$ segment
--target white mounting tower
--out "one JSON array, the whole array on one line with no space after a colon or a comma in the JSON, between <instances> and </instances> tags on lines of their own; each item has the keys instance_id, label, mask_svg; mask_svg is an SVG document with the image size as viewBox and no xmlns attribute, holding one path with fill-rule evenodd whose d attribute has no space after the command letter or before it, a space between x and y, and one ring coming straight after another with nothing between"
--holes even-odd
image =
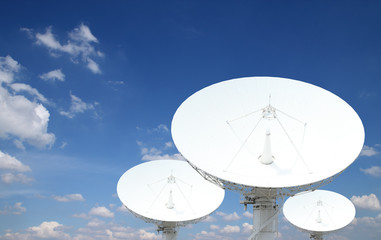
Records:
<instances>
[{"instance_id":1,"label":"white mounting tower","mask_svg":"<svg viewBox=\"0 0 381 240\"><path fill-rule=\"evenodd\" d=\"M224 188L241 192L243 205L252 204L254 213L253 221L254 229L249 239L262 240L272 240L276 238L278 213L282 205L282 199L286 196L291 196L299 192L314 189L329 182L351 164L358 157L364 142L364 128L358 115L346 102L332 93L321 88L307 83L290 79L271 77L249 77L220 82L205 88L193 94L180 105L173 118L171 130L174 142L180 153L186 158L190 165L206 179Z\"/></svg>"},{"instance_id":2,"label":"white mounting tower","mask_svg":"<svg viewBox=\"0 0 381 240\"><path fill-rule=\"evenodd\" d=\"M352 222L355 216L355 208L352 202L344 196L334 192L323 190L317 190L310 192L303 192L287 199L284 205L283 210L284 215L288 221L302 231L310 232L310 238L316 240L322 240L324 235L343 228Z\"/></svg>"},{"instance_id":3,"label":"white mounting tower","mask_svg":"<svg viewBox=\"0 0 381 240\"><path fill-rule=\"evenodd\" d=\"M224 197L224 190L207 181L184 161L172 160L158 160L148 162L135 166L124 173L119 180L117 186L117 193L119 198L125 207L136 216L149 223L153 223L157 226L157 230L162 233L165 240L173 240L177 238L178 227L199 222L205 218L211 213L217 209L222 202Z\"/></svg>"}]
</instances>

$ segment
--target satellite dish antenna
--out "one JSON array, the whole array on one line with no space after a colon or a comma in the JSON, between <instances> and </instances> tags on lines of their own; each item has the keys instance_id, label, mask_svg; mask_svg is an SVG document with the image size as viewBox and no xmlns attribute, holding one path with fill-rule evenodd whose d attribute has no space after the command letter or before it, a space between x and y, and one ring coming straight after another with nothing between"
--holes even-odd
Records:
<instances>
[{"instance_id":1,"label":"satellite dish antenna","mask_svg":"<svg viewBox=\"0 0 381 240\"><path fill-rule=\"evenodd\" d=\"M355 216L355 208L352 202L344 196L334 192L323 190L317 190L310 192L303 192L287 199L283 207L283 211L284 215L288 221L299 229L310 233L311 239L322 240L324 235L343 228L352 222Z\"/></svg>"},{"instance_id":2,"label":"satellite dish antenna","mask_svg":"<svg viewBox=\"0 0 381 240\"><path fill-rule=\"evenodd\" d=\"M273 77L249 77L224 81L205 88L195 93L183 102L174 115L171 129L174 142L179 151L196 170L208 180L228 189L241 192L244 205L253 204L254 212L254 230L249 239L271 240L275 238L278 210L277 199L293 195L299 192L317 188L329 182L346 168L358 157L364 142L364 128L358 115L345 101L332 93L314 85L290 79Z\"/></svg>"},{"instance_id":3,"label":"satellite dish antenna","mask_svg":"<svg viewBox=\"0 0 381 240\"><path fill-rule=\"evenodd\" d=\"M150 223L156 224L158 230L163 232L164 239L171 240L176 239L178 227L183 226L201 221L218 208L222 202L224 197L224 190L221 188L207 181L184 161L174 160L157 160L143 163L132 168L125 172L121 177L117 185L117 194L124 206L136 216Z\"/></svg>"}]
</instances>

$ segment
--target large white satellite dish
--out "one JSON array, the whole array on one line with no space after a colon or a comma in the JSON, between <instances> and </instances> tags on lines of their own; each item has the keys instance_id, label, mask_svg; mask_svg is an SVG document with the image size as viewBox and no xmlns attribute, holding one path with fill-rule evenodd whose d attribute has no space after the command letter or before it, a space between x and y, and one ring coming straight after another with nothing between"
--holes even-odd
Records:
<instances>
[{"instance_id":1,"label":"large white satellite dish","mask_svg":"<svg viewBox=\"0 0 381 240\"><path fill-rule=\"evenodd\" d=\"M292 195L303 190L314 189L326 183L349 166L358 156L363 146L365 134L361 120L355 111L342 99L330 92L314 85L290 79L274 77L248 77L224 81L207 87L195 93L183 102L174 114L171 131L174 142L179 151L195 169L207 179L229 189L240 191L245 198L243 204L254 204L254 231L250 239L273 239L277 210L268 211L270 209L278 209L276 202L277 196Z\"/></svg>"},{"instance_id":2,"label":"large white satellite dish","mask_svg":"<svg viewBox=\"0 0 381 240\"><path fill-rule=\"evenodd\" d=\"M303 192L295 196L288 198L283 207L283 211L284 215L289 222L301 230L309 232L313 239L321 239L324 234L341 229L351 223L355 216L355 208L352 202L344 196L334 192L323 190L316 190L311 192Z\"/></svg>"},{"instance_id":3,"label":"large white satellite dish","mask_svg":"<svg viewBox=\"0 0 381 240\"><path fill-rule=\"evenodd\" d=\"M350 165L358 156L362 148L364 140L364 131L362 123L358 115L345 101L328 91L314 85L289 79L270 77L249 77L221 82L202 89L191 96L177 109L172 122L172 134L175 145L184 157L192 164L211 175L230 182L242 185L269 188L282 188L310 184L330 177L340 172Z\"/></svg>"},{"instance_id":4,"label":"large white satellite dish","mask_svg":"<svg viewBox=\"0 0 381 240\"><path fill-rule=\"evenodd\" d=\"M222 202L224 197L224 190L221 188L207 181L201 176L185 161L173 160L158 160L143 163L132 168L125 172L121 177L117 185L117 194L123 205L136 215L148 222L155 223L167 239L176 239L177 227L192 223L196 223L217 209Z\"/></svg>"}]
</instances>

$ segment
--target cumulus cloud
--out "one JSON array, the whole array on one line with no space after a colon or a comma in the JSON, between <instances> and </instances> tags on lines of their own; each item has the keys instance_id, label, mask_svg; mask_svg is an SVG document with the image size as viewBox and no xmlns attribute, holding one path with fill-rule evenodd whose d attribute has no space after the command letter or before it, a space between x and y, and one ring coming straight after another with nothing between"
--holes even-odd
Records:
<instances>
[{"instance_id":1,"label":"cumulus cloud","mask_svg":"<svg viewBox=\"0 0 381 240\"><path fill-rule=\"evenodd\" d=\"M221 228L217 225L212 224L212 225L209 226L211 230L217 230Z\"/></svg>"},{"instance_id":2,"label":"cumulus cloud","mask_svg":"<svg viewBox=\"0 0 381 240\"><path fill-rule=\"evenodd\" d=\"M69 111L61 111L60 114L69 118L71 118L75 117L76 114L86 112L84 111L93 110L95 109L94 105L96 104L87 103L83 101L78 97L70 93L71 101L71 105Z\"/></svg>"},{"instance_id":3,"label":"cumulus cloud","mask_svg":"<svg viewBox=\"0 0 381 240\"><path fill-rule=\"evenodd\" d=\"M239 226L235 226L227 225L219 231L222 233L236 233L240 232L240 228Z\"/></svg>"},{"instance_id":4,"label":"cumulus cloud","mask_svg":"<svg viewBox=\"0 0 381 240\"><path fill-rule=\"evenodd\" d=\"M65 75L62 71L61 69L56 69L51 71L40 75L40 77L42 80L54 82L57 81L65 81Z\"/></svg>"},{"instance_id":5,"label":"cumulus cloud","mask_svg":"<svg viewBox=\"0 0 381 240\"><path fill-rule=\"evenodd\" d=\"M359 169L366 174L376 177L381 177L381 167L377 166L372 166L372 167L365 169Z\"/></svg>"},{"instance_id":6,"label":"cumulus cloud","mask_svg":"<svg viewBox=\"0 0 381 240\"><path fill-rule=\"evenodd\" d=\"M114 217L114 213L110 211L110 210L105 207L101 206L102 207L96 207L92 208L89 212L89 215L98 216L108 218L112 218Z\"/></svg>"},{"instance_id":7,"label":"cumulus cloud","mask_svg":"<svg viewBox=\"0 0 381 240\"><path fill-rule=\"evenodd\" d=\"M242 225L243 231L242 229L243 233L252 233L253 229L253 225L252 225L248 223L243 223Z\"/></svg>"},{"instance_id":8,"label":"cumulus cloud","mask_svg":"<svg viewBox=\"0 0 381 240\"><path fill-rule=\"evenodd\" d=\"M101 72L98 63L94 62L94 58L105 56L102 52L95 50L95 44L99 42L97 38L92 34L90 28L82 23L81 25L73 29L68 35L68 39L65 43L61 43L62 41L58 40L56 36L52 33L52 27L48 27L44 33L39 33L33 34L33 30L25 28L22 28L21 30L28 33L29 36L36 41L37 44L45 47L49 49L51 55L57 57L63 54L69 55L73 63L81 63L85 65L89 70L95 74L100 74Z\"/></svg>"},{"instance_id":9,"label":"cumulus cloud","mask_svg":"<svg viewBox=\"0 0 381 240\"><path fill-rule=\"evenodd\" d=\"M241 218L236 212L229 214L228 214L221 212L217 211L219 212L216 212L217 215L222 217L224 219L222 220L229 221L235 221L241 219Z\"/></svg>"},{"instance_id":10,"label":"cumulus cloud","mask_svg":"<svg viewBox=\"0 0 381 240\"><path fill-rule=\"evenodd\" d=\"M116 209L118 210L116 211L121 212L129 212L129 210L123 205L122 205Z\"/></svg>"},{"instance_id":11,"label":"cumulus cloud","mask_svg":"<svg viewBox=\"0 0 381 240\"><path fill-rule=\"evenodd\" d=\"M360 156L365 156L369 157L374 156L380 153L380 152L375 149L374 147L369 147L371 146L364 145L362 150L360 154Z\"/></svg>"},{"instance_id":12,"label":"cumulus cloud","mask_svg":"<svg viewBox=\"0 0 381 240\"><path fill-rule=\"evenodd\" d=\"M26 212L26 208L22 206L22 204L21 202L17 202L12 206L5 206L3 210L0 210L0 215L19 215Z\"/></svg>"},{"instance_id":13,"label":"cumulus cloud","mask_svg":"<svg viewBox=\"0 0 381 240\"><path fill-rule=\"evenodd\" d=\"M9 232L2 236L0 236L0 238L12 240L13 239L17 240L26 239L34 240L35 239L58 239L63 240L70 239L70 235L66 233L63 232L63 225L58 223L59 222L52 221L50 222L43 222L38 226L29 227L28 229L22 232L18 232L14 233L13 232Z\"/></svg>"},{"instance_id":14,"label":"cumulus cloud","mask_svg":"<svg viewBox=\"0 0 381 240\"><path fill-rule=\"evenodd\" d=\"M253 213L248 212L250 211L245 211L243 214L243 216L249 218L253 218Z\"/></svg>"},{"instance_id":15,"label":"cumulus cloud","mask_svg":"<svg viewBox=\"0 0 381 240\"><path fill-rule=\"evenodd\" d=\"M65 202L80 201L85 201L85 200L82 195L77 193L78 194L69 194L61 196L59 196L53 195L52 198L57 201L61 202Z\"/></svg>"},{"instance_id":16,"label":"cumulus cloud","mask_svg":"<svg viewBox=\"0 0 381 240\"><path fill-rule=\"evenodd\" d=\"M0 176L1 182L6 183L4 184L21 183L26 184L30 183L34 181L34 179L27 176L23 173L22 172L27 172L31 171L30 167L24 164L15 158L7 154L0 151L0 170L7 171L12 171L10 172L2 173ZM22 173L13 173L15 172L20 172Z\"/></svg>"},{"instance_id":17,"label":"cumulus cloud","mask_svg":"<svg viewBox=\"0 0 381 240\"><path fill-rule=\"evenodd\" d=\"M50 115L47 109L41 104L35 101L31 101L24 96L16 93L24 92L31 95L41 102L48 102L37 90L26 84L17 83L13 83L14 79L14 74L18 72L21 67L14 59L9 56L6 57L0 57L0 138L7 138L11 136L18 138L20 143L25 141L34 146L41 147L51 146L55 140L54 134L47 132L47 129ZM10 89L14 92L9 92Z\"/></svg>"},{"instance_id":18,"label":"cumulus cloud","mask_svg":"<svg viewBox=\"0 0 381 240\"><path fill-rule=\"evenodd\" d=\"M146 147L142 142L138 141L137 143L140 148L142 157L142 160L145 161L161 160L166 159L181 160L185 160L183 156L179 153L169 154L165 153L161 150L154 147ZM165 142L163 149L167 149L168 148L168 144L166 143Z\"/></svg>"},{"instance_id":19,"label":"cumulus cloud","mask_svg":"<svg viewBox=\"0 0 381 240\"><path fill-rule=\"evenodd\" d=\"M11 170L12 170L20 172L24 172L31 171L30 167L26 165L25 165L15 158L5 153L3 153L0 149L0 169Z\"/></svg>"},{"instance_id":20,"label":"cumulus cloud","mask_svg":"<svg viewBox=\"0 0 381 240\"><path fill-rule=\"evenodd\" d=\"M115 240L119 239L140 240L153 240L162 239L161 235L155 232L150 232L145 229L137 229L119 225L112 221L110 222L105 222L98 219L91 219L88 224L84 227L79 228L73 233L71 227L65 226L55 221L41 223L39 226L30 227L24 230L21 230L17 232L13 232L9 229L4 235L0 235L0 239L13 240L22 240L26 239L31 240L43 239L76 240L100 240L109 239ZM73 235L73 236L66 232L69 230Z\"/></svg>"},{"instance_id":21,"label":"cumulus cloud","mask_svg":"<svg viewBox=\"0 0 381 240\"><path fill-rule=\"evenodd\" d=\"M381 210L381 206L379 200L375 194L371 193L370 195L357 196L353 196L352 195L351 200L356 207L372 210Z\"/></svg>"},{"instance_id":22,"label":"cumulus cloud","mask_svg":"<svg viewBox=\"0 0 381 240\"><path fill-rule=\"evenodd\" d=\"M0 57L0 86L2 82L3 83L10 83L14 81L14 74L18 72L20 70L21 66L19 63L10 56L9 55L5 57Z\"/></svg>"}]
</instances>

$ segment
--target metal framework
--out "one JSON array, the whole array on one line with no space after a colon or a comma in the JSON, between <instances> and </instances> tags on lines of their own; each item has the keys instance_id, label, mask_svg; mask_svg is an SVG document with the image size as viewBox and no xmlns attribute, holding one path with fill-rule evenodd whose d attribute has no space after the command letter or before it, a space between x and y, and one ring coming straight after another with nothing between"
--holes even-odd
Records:
<instances>
[{"instance_id":1,"label":"metal framework","mask_svg":"<svg viewBox=\"0 0 381 240\"><path fill-rule=\"evenodd\" d=\"M209 216L207 215L197 219L186 221L174 222L166 221L162 221L149 218L146 217L136 213L123 204L124 207L129 210L129 212L135 216L136 217L141 219L147 223L152 223L156 225L157 227L156 231L159 233L162 232L164 240L176 240L177 238L178 228L180 227L184 227L191 224L195 224L207 218Z\"/></svg>"},{"instance_id":2,"label":"metal framework","mask_svg":"<svg viewBox=\"0 0 381 240\"><path fill-rule=\"evenodd\" d=\"M224 180L219 178L204 171L193 164L190 161L186 160L204 179L211 182L224 189L240 192L241 196L241 200L240 203L243 204L246 210L249 204L253 205L253 231L248 240L274 240L278 227L278 214L283 206L284 198L288 196L293 196L300 192L310 190L315 190L333 181L337 176L341 174L344 170L330 177L314 183L304 185L280 188L264 188L240 184ZM311 239L322 240L321 235L317 234L311 235Z\"/></svg>"}]
</instances>

